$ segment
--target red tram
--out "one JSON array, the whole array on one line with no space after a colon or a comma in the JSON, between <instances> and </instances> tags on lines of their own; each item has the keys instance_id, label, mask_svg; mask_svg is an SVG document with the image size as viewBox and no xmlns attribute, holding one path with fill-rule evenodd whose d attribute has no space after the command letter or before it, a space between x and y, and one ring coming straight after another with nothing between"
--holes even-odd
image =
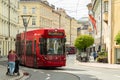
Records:
<instances>
[{"instance_id":1,"label":"red tram","mask_svg":"<svg viewBox=\"0 0 120 80\"><path fill-rule=\"evenodd\" d=\"M31 67L37 67L35 68L42 67L61 67L66 65L66 61L65 46L66 39L65 37L65 33L64 29L37 29L39 30L26 31L28 32L24 33L17 34L16 39L16 51L18 55L20 58L20 64ZM25 36L26 34L26 38Z\"/></svg>"}]
</instances>

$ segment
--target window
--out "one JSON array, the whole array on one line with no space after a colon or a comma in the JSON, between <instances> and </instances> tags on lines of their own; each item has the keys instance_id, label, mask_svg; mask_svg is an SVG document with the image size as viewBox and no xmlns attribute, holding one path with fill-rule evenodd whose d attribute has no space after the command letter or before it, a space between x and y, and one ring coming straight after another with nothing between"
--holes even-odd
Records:
<instances>
[{"instance_id":1,"label":"window","mask_svg":"<svg viewBox=\"0 0 120 80\"><path fill-rule=\"evenodd\" d=\"M32 14L35 14L36 10L35 8L32 8Z\"/></svg>"},{"instance_id":2,"label":"window","mask_svg":"<svg viewBox=\"0 0 120 80\"><path fill-rule=\"evenodd\" d=\"M108 12L108 1L105 1L104 4L104 12Z\"/></svg>"},{"instance_id":3,"label":"window","mask_svg":"<svg viewBox=\"0 0 120 80\"><path fill-rule=\"evenodd\" d=\"M22 47L23 47L20 40L17 40L16 43L16 50L18 55L21 55L22 53L22 49L23 51Z\"/></svg>"},{"instance_id":4,"label":"window","mask_svg":"<svg viewBox=\"0 0 120 80\"><path fill-rule=\"evenodd\" d=\"M32 53L32 41L27 41L26 44L26 53L27 55L31 55Z\"/></svg>"},{"instance_id":5,"label":"window","mask_svg":"<svg viewBox=\"0 0 120 80\"><path fill-rule=\"evenodd\" d=\"M119 65L120 61L120 49L118 48L116 48L116 63L118 63Z\"/></svg>"},{"instance_id":6,"label":"window","mask_svg":"<svg viewBox=\"0 0 120 80\"><path fill-rule=\"evenodd\" d=\"M24 49L25 51L24 47L25 43L24 45L24 40L22 40L21 43L21 54L24 54Z\"/></svg>"},{"instance_id":7,"label":"window","mask_svg":"<svg viewBox=\"0 0 120 80\"><path fill-rule=\"evenodd\" d=\"M47 53L47 45L46 47L47 43L47 39L45 38L40 38L39 40L40 46L39 44L40 50L40 54L42 54L46 55Z\"/></svg>"},{"instance_id":8,"label":"window","mask_svg":"<svg viewBox=\"0 0 120 80\"><path fill-rule=\"evenodd\" d=\"M47 41L47 54L64 54L65 50L64 39L58 38L48 38Z\"/></svg>"},{"instance_id":9,"label":"window","mask_svg":"<svg viewBox=\"0 0 120 80\"><path fill-rule=\"evenodd\" d=\"M32 25L36 25L36 17L32 17Z\"/></svg>"},{"instance_id":10,"label":"window","mask_svg":"<svg viewBox=\"0 0 120 80\"><path fill-rule=\"evenodd\" d=\"M27 13L27 9L25 5L23 8L23 14L26 14Z\"/></svg>"}]
</instances>

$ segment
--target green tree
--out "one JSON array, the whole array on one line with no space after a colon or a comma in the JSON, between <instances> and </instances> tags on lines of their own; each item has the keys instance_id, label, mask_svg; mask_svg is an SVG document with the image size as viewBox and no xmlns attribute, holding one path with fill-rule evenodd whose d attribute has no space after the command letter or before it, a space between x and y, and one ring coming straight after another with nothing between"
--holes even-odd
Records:
<instances>
[{"instance_id":1,"label":"green tree","mask_svg":"<svg viewBox=\"0 0 120 80\"><path fill-rule=\"evenodd\" d=\"M85 49L94 43L94 38L90 35L81 35L76 38L74 46L79 50L81 51L82 50L87 50Z\"/></svg>"},{"instance_id":2,"label":"green tree","mask_svg":"<svg viewBox=\"0 0 120 80\"><path fill-rule=\"evenodd\" d=\"M116 36L115 35L115 40L117 44L120 44L120 30Z\"/></svg>"}]
</instances>

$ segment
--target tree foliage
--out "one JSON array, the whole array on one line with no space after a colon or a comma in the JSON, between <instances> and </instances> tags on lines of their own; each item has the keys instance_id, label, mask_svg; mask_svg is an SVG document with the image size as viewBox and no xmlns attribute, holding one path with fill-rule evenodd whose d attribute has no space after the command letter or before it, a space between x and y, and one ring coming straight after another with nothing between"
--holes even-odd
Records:
<instances>
[{"instance_id":1,"label":"tree foliage","mask_svg":"<svg viewBox=\"0 0 120 80\"><path fill-rule=\"evenodd\" d=\"M120 30L116 36L115 35L115 40L117 44L120 44Z\"/></svg>"},{"instance_id":2,"label":"tree foliage","mask_svg":"<svg viewBox=\"0 0 120 80\"><path fill-rule=\"evenodd\" d=\"M77 49L82 50L88 47L94 43L94 38L92 36L88 35L81 35L77 37L75 41L75 44L74 44Z\"/></svg>"}]
</instances>

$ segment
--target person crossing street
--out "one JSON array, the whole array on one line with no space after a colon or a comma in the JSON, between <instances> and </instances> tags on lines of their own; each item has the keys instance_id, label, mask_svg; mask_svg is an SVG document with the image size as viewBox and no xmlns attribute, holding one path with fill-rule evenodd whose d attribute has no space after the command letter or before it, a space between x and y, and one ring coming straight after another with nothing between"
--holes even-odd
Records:
<instances>
[{"instance_id":1,"label":"person crossing street","mask_svg":"<svg viewBox=\"0 0 120 80\"><path fill-rule=\"evenodd\" d=\"M13 75L15 68L15 61L17 57L17 55L16 55L14 50L10 50L8 56L8 64L10 75Z\"/></svg>"}]
</instances>

